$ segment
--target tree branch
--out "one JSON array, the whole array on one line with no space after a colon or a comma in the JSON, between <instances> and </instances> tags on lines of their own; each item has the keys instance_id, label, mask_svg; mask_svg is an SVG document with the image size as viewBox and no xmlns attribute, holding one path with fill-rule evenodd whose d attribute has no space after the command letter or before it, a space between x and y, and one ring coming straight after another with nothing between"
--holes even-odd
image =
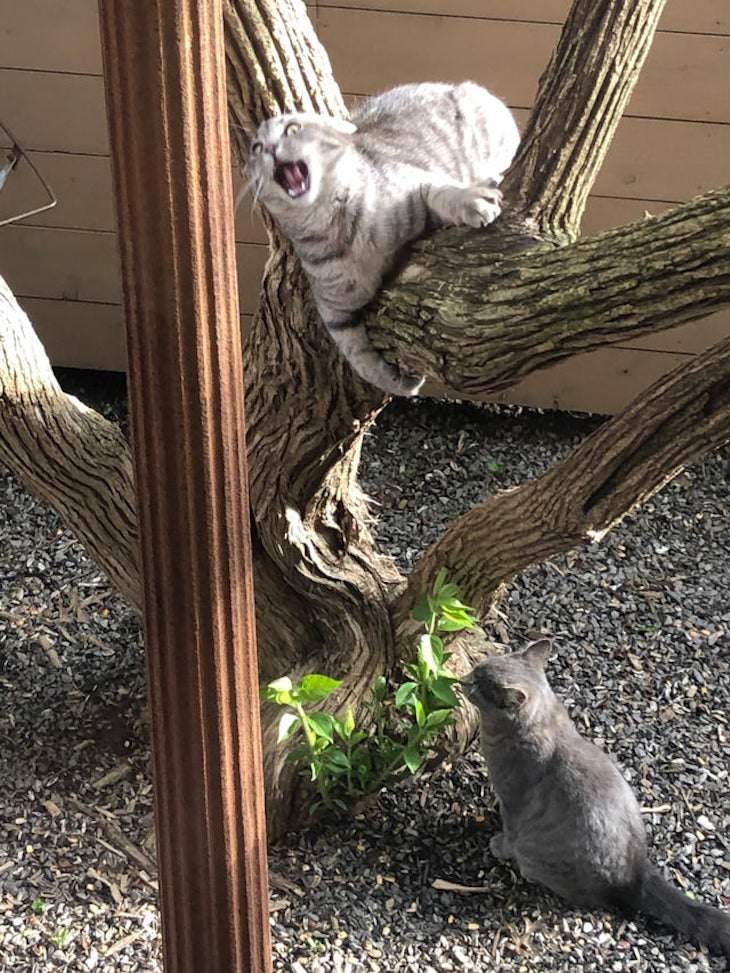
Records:
<instances>
[{"instance_id":1,"label":"tree branch","mask_svg":"<svg viewBox=\"0 0 730 973\"><path fill-rule=\"evenodd\" d=\"M730 305L730 188L710 192L657 218L648 218L560 248L544 247L509 253L525 239L500 231L500 221L487 231L452 229L417 244L408 265L383 293L369 319L372 342L410 374L425 374L438 389L453 397L481 395L511 386L533 371L611 341L624 340L676 326Z\"/></svg>"},{"instance_id":2,"label":"tree branch","mask_svg":"<svg viewBox=\"0 0 730 973\"><path fill-rule=\"evenodd\" d=\"M347 117L348 113L338 86L334 79L327 54L319 41L302 0L223 0L228 68L228 100L234 131L252 134L263 119L282 112L295 111L312 111ZM244 160L248 152L245 140L239 144Z\"/></svg>"},{"instance_id":3,"label":"tree branch","mask_svg":"<svg viewBox=\"0 0 730 973\"><path fill-rule=\"evenodd\" d=\"M440 567L446 567L471 603L485 611L499 587L525 568L588 541L597 542L633 508L657 491L688 465L712 449L730 441L730 337L659 380L617 416L602 425L567 457L539 478L493 496L452 523L419 560L410 576L408 589L398 608L402 623L419 592L425 589Z\"/></svg>"},{"instance_id":4,"label":"tree branch","mask_svg":"<svg viewBox=\"0 0 730 973\"><path fill-rule=\"evenodd\" d=\"M29 490L54 507L121 593L139 608L141 601L137 528L131 454L120 428L60 389L46 355L28 319L2 278L0 278L0 462L15 472Z\"/></svg>"},{"instance_id":5,"label":"tree branch","mask_svg":"<svg viewBox=\"0 0 730 973\"><path fill-rule=\"evenodd\" d=\"M512 208L510 216L530 226L537 234L563 242L577 238L586 201L647 56L665 0L574 0L556 49L540 83L537 98L516 157L502 187Z\"/></svg>"}]
</instances>

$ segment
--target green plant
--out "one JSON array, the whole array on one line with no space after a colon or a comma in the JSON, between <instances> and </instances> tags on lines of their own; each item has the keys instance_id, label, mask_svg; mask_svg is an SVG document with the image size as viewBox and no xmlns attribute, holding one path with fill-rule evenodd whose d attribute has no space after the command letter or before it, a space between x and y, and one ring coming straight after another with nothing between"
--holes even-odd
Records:
<instances>
[{"instance_id":1,"label":"green plant","mask_svg":"<svg viewBox=\"0 0 730 973\"><path fill-rule=\"evenodd\" d=\"M324 701L341 685L341 681L319 674L308 674L295 684L288 676L278 679L262 687L262 698L283 707L285 711L280 719L278 739L281 743L299 734L302 742L289 753L288 759L304 765L304 771L317 786L320 795L310 810L343 810L407 772L416 773L440 733L453 722L453 711L460 703L452 685L459 680L447 667L448 657L441 635L473 627L475 622L471 609L460 601L457 586L446 581L446 572L442 569L438 573L431 590L420 597L411 614L423 626L414 661L404 667L407 679L390 690L384 677L379 677L371 687L367 729L357 728L352 708L348 708L342 719L307 707Z\"/></svg>"},{"instance_id":2,"label":"green plant","mask_svg":"<svg viewBox=\"0 0 730 973\"><path fill-rule=\"evenodd\" d=\"M50 939L59 949L63 949L69 940L71 933L71 929L67 927L60 927L58 931L51 935Z\"/></svg>"},{"instance_id":3,"label":"green plant","mask_svg":"<svg viewBox=\"0 0 730 973\"><path fill-rule=\"evenodd\" d=\"M45 912L46 908L46 903L40 898L35 898L30 905L31 911L36 915L40 916Z\"/></svg>"}]
</instances>

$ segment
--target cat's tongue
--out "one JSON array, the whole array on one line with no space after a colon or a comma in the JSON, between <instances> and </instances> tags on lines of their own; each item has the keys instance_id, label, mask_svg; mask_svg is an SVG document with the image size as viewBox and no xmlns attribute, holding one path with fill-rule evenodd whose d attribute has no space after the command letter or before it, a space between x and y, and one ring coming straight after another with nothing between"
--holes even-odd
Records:
<instances>
[{"instance_id":1,"label":"cat's tongue","mask_svg":"<svg viewBox=\"0 0 730 973\"><path fill-rule=\"evenodd\" d=\"M275 171L275 179L288 193L292 197L298 197L305 193L309 187L309 178L308 169L306 165L303 161L279 163Z\"/></svg>"}]
</instances>

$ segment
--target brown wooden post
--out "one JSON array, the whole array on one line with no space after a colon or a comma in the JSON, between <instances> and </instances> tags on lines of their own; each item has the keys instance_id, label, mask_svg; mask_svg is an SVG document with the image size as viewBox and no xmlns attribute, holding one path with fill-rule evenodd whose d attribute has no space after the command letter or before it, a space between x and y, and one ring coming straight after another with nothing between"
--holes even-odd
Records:
<instances>
[{"instance_id":1,"label":"brown wooden post","mask_svg":"<svg viewBox=\"0 0 730 973\"><path fill-rule=\"evenodd\" d=\"M270 967L265 827L245 446L242 361L235 264L221 0L99 0L127 323L130 393L145 598L145 626L152 718L159 864L165 962L169 973L265 973Z\"/></svg>"}]
</instances>

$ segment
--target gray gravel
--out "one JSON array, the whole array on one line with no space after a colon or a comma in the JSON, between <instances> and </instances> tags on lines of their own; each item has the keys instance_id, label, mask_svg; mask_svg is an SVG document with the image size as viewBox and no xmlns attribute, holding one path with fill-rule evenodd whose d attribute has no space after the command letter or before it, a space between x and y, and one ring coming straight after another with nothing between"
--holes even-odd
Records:
<instances>
[{"instance_id":1,"label":"gray gravel","mask_svg":"<svg viewBox=\"0 0 730 973\"><path fill-rule=\"evenodd\" d=\"M151 788L147 734L143 723L144 675L138 623L52 513L28 496L10 475L0 475L0 886L0 971L159 971L159 935L154 868L151 858ZM729 641L730 540L727 524L729 450L693 468L600 544L532 569L511 585L491 635L517 648L529 630L553 633L559 649L549 669L554 683L585 733L615 754L641 797L656 858L682 886L714 904L730 907L730 664ZM490 857L487 842L498 821L477 754L471 753L431 777L384 794L361 819L292 836L272 851L272 927L277 971L323 971L574 970L720 970L724 963L676 940L654 925L568 909ZM485 495L542 471L589 432L595 420L416 403L391 406L366 445L363 464L365 488L381 505L377 530L383 543L405 567L447 520ZM117 395L106 412L123 414L119 387L66 375L75 392L94 402ZM434 879L482 888L477 894L437 890Z\"/></svg>"}]
</instances>

